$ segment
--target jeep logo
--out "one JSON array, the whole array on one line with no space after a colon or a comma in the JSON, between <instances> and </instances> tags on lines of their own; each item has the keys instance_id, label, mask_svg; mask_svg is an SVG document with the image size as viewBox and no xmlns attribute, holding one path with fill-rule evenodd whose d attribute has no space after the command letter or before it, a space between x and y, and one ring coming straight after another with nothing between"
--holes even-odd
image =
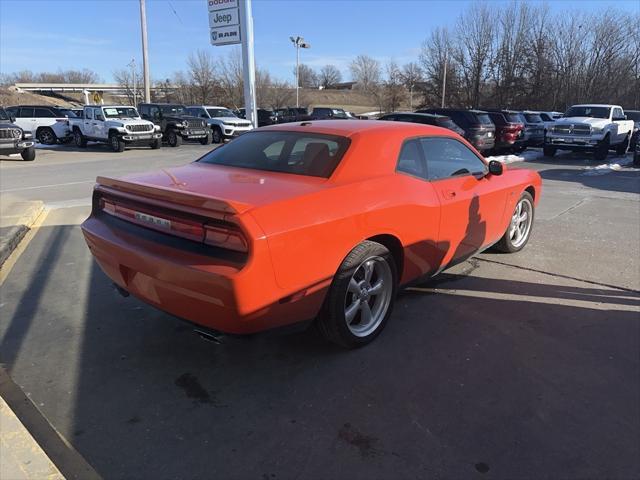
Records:
<instances>
[{"instance_id":1,"label":"jeep logo","mask_svg":"<svg viewBox=\"0 0 640 480\"><path fill-rule=\"evenodd\" d=\"M233 15L229 14L224 14L216 13L216 14L212 21L216 24L229 24L233 19Z\"/></svg>"}]
</instances>

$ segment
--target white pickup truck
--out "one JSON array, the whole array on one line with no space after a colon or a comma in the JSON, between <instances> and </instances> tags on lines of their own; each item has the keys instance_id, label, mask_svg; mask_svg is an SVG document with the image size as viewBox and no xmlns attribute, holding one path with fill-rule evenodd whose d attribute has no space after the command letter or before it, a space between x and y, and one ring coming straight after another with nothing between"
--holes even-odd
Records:
<instances>
[{"instance_id":1,"label":"white pickup truck","mask_svg":"<svg viewBox=\"0 0 640 480\"><path fill-rule=\"evenodd\" d=\"M97 106L84 106L82 116L78 118L69 119L72 132L76 147L85 148L88 141L108 143L114 152L122 152L127 145L147 145L156 150L162 146L162 134L159 126L155 126L152 122L142 119L135 108L130 106L113 106L99 105Z\"/></svg>"},{"instance_id":2,"label":"white pickup truck","mask_svg":"<svg viewBox=\"0 0 640 480\"><path fill-rule=\"evenodd\" d=\"M615 149L617 154L622 155L628 151L634 125L633 120L628 120L620 106L614 105L587 104L571 106L562 118L558 119L551 128L547 129L544 147L544 156L553 157L558 149L576 151L593 151L596 160L604 160L610 150Z\"/></svg>"}]
</instances>

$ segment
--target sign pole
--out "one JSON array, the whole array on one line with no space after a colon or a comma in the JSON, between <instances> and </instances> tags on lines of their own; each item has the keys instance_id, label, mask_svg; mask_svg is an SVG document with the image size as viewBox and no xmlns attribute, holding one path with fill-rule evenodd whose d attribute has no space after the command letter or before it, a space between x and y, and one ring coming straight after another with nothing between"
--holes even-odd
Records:
<instances>
[{"instance_id":1,"label":"sign pole","mask_svg":"<svg viewBox=\"0 0 640 480\"><path fill-rule=\"evenodd\" d=\"M140 9L141 25L142 39L143 61L143 70L144 92L144 96L145 102L150 103L150 88L149 65L148 57L147 34L147 28L146 15L145 0L140 0Z\"/></svg>"},{"instance_id":2,"label":"sign pole","mask_svg":"<svg viewBox=\"0 0 640 480\"><path fill-rule=\"evenodd\" d=\"M240 16L240 26L242 45L244 94L246 118L257 128L258 124L255 83L254 35L253 34L253 20L252 15L251 0L240 0Z\"/></svg>"}]
</instances>

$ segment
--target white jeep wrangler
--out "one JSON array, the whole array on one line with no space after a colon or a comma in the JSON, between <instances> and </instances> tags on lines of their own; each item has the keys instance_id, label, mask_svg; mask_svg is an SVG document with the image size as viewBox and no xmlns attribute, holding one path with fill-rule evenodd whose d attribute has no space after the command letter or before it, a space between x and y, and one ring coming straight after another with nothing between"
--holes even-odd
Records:
<instances>
[{"instance_id":1,"label":"white jeep wrangler","mask_svg":"<svg viewBox=\"0 0 640 480\"><path fill-rule=\"evenodd\" d=\"M558 149L576 151L593 151L596 160L604 160L611 149L615 149L617 154L624 155L628 150L634 127L634 122L627 119L621 107L616 105L587 104L589 105L576 105L569 108L562 118L558 119L546 132L544 147L544 156L553 157Z\"/></svg>"},{"instance_id":2,"label":"white jeep wrangler","mask_svg":"<svg viewBox=\"0 0 640 480\"><path fill-rule=\"evenodd\" d=\"M162 134L159 127L149 121L141 119L136 109L130 106L102 106L84 106L81 118L69 119L75 143L79 148L85 148L88 141L108 143L114 152L122 152L127 145L148 145L154 150L162 147Z\"/></svg>"}]
</instances>

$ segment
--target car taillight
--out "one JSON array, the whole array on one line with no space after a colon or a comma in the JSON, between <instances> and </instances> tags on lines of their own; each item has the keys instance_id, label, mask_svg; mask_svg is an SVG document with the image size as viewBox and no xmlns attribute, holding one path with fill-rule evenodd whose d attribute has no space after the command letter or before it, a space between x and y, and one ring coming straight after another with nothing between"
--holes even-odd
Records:
<instances>
[{"instance_id":1,"label":"car taillight","mask_svg":"<svg viewBox=\"0 0 640 480\"><path fill-rule=\"evenodd\" d=\"M133 206L126 206L108 199L100 198L99 203L99 209L108 214L145 227L191 240L205 243L209 245L241 252L248 252L247 242L242 232L232 225L212 225L163 213L157 213L148 208L140 209Z\"/></svg>"},{"instance_id":2,"label":"car taillight","mask_svg":"<svg viewBox=\"0 0 640 480\"><path fill-rule=\"evenodd\" d=\"M204 243L214 246L228 249L240 252L247 252L248 248L247 243L241 231L237 230L232 227L221 226L217 225L204 225L205 233Z\"/></svg>"},{"instance_id":3,"label":"car taillight","mask_svg":"<svg viewBox=\"0 0 640 480\"><path fill-rule=\"evenodd\" d=\"M67 118L57 118L54 120L58 123L65 123L63 124L69 125L69 122Z\"/></svg>"}]
</instances>

